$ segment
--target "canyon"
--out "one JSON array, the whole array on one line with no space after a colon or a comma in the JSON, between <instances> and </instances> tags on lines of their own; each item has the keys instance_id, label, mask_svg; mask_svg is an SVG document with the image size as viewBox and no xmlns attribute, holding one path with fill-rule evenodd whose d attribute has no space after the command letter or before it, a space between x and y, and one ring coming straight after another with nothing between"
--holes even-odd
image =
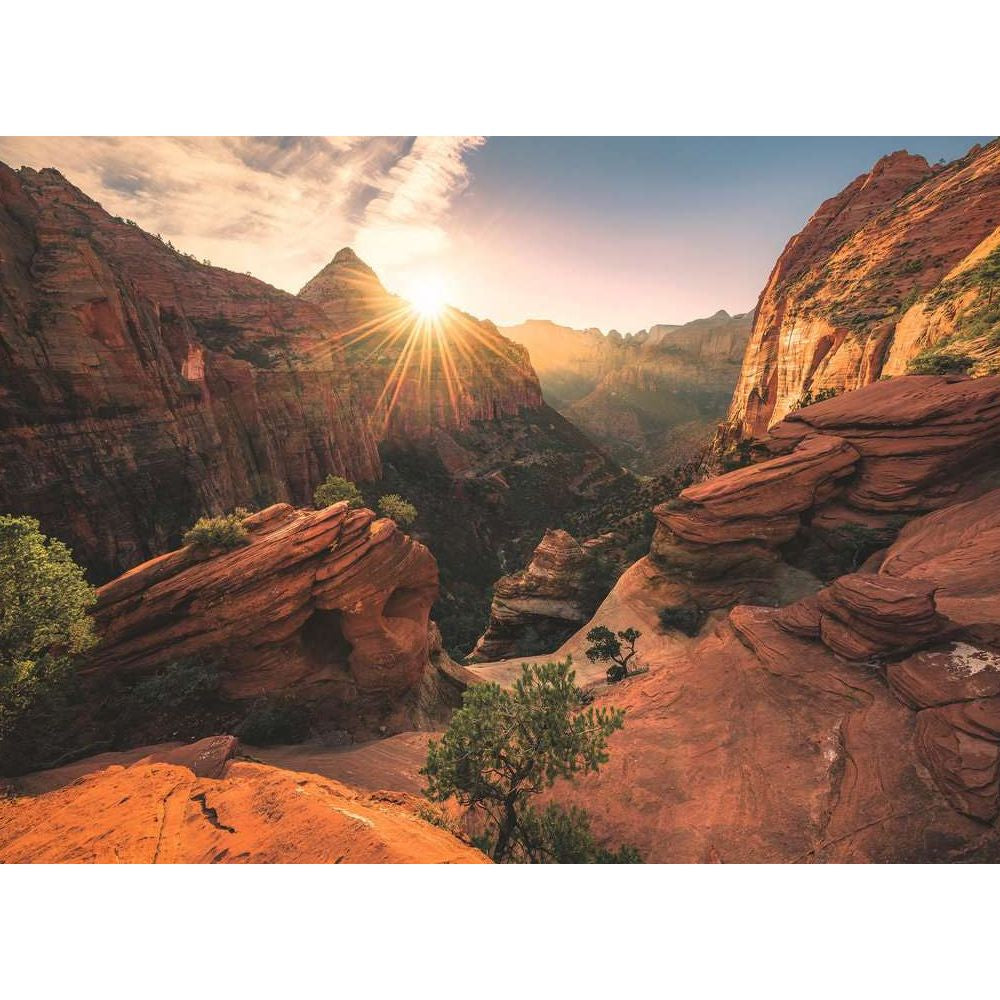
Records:
<instances>
[{"instance_id":1,"label":"canyon","mask_svg":"<svg viewBox=\"0 0 1000 1000\"><path fill-rule=\"evenodd\" d=\"M994 286L1000 237L1000 145L992 143L947 166L894 152L820 208L778 259L755 311L622 337L534 322L503 330L450 309L443 320L453 352L430 353L408 381L406 360L422 350L404 306L350 250L343 250L295 297L185 259L135 227L111 220L55 174L4 174L2 344L12 358L0 397L5 468L0 505L37 513L102 565L131 564L100 588L95 617L101 641L78 669L88 684L142 678L176 656L210 659L228 704L288 696L315 712L310 742L288 746L239 745L224 713L199 721L201 742L129 746L14 779L0 807L0 856L6 860L480 861L456 810L432 815L418 796L428 737L444 728L463 691L480 683L515 684L525 662L572 658L583 700L627 711L603 769L545 793L553 802L584 807L602 844L635 844L647 862L1000 862L1000 373ZM182 450L224 456L205 484L217 511L242 498L236 483L283 483L261 511L243 517L247 543L227 551L169 547L176 520L141 521L108 501L117 462L150 487L164 475L191 475L168 456L145 465L166 435ZM365 508L301 509L322 472L354 475L368 494L405 492L423 516L409 535ZM586 653L593 626L639 629L637 673L613 685ZM277 461L272 417L289 391L299 401L288 420L316 419ZM687 430L664 410L644 424L636 392L662 397L668 384L696 418ZM232 414L261 403L246 479L233 473L246 442ZM109 441L119 394L134 401L138 438L122 424ZM696 475L694 441L707 442L732 388L729 414ZM186 370L207 386L197 401L175 395ZM629 446L636 466L672 470L648 480L620 469ZM219 315L232 326L208 347L203 317ZM69 217L94 220L95 235L68 238ZM574 425L606 426L598 448ZM434 622L449 613L450 643ZM463 667L449 653L474 646ZM121 808L134 795L143 813Z\"/></svg>"}]
</instances>

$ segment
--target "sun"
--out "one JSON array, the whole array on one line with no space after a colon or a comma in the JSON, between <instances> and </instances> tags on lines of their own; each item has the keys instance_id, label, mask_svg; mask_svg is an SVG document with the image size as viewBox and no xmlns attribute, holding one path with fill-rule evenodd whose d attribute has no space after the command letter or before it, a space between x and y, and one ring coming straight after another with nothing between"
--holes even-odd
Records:
<instances>
[{"instance_id":1,"label":"sun","mask_svg":"<svg viewBox=\"0 0 1000 1000\"><path fill-rule=\"evenodd\" d=\"M407 291L405 297L410 304L412 310L421 319L430 321L440 318L446 307L445 299L446 295L444 285L440 279L433 277L424 277L414 281Z\"/></svg>"}]
</instances>

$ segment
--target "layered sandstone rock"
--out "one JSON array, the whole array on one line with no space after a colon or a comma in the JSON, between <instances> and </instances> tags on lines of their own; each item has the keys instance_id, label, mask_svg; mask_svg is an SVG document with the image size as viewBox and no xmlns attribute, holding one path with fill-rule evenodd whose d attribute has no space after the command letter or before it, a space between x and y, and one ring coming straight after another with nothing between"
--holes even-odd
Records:
<instances>
[{"instance_id":1,"label":"layered sandstone rock","mask_svg":"<svg viewBox=\"0 0 1000 1000\"><path fill-rule=\"evenodd\" d=\"M445 830L418 817L419 798L399 792L361 792L333 780L236 759L234 741L220 754L216 741L208 741L154 756L127 767L116 765L86 775L67 786L41 795L0 800L0 862L20 863L487 863L487 858ZM206 755L214 761L209 772L197 765Z\"/></svg>"},{"instance_id":2,"label":"layered sandstone rock","mask_svg":"<svg viewBox=\"0 0 1000 1000\"><path fill-rule=\"evenodd\" d=\"M740 580L756 581L768 575L793 546L796 564L824 576L832 553L848 557L849 568L856 568L869 549L887 545L907 519L987 490L1000 471L1000 376L975 379L935 376L909 376L903 379L881 382L797 411L773 428L761 447L771 458L687 488L677 499L654 509L659 523L651 547L651 559L688 589L680 602L721 608L751 594ZM757 600L768 595L758 589Z\"/></svg>"},{"instance_id":3,"label":"layered sandstone rock","mask_svg":"<svg viewBox=\"0 0 1000 1000\"><path fill-rule=\"evenodd\" d=\"M379 472L376 440L345 365L330 354L329 323L318 308L252 278L200 264L132 225L112 218L54 170L13 172L0 164L0 328L6 352L0 375L0 510L37 515L46 531L67 541L100 580L162 550L200 514L248 502L305 501L320 478L333 471L362 480Z\"/></svg>"},{"instance_id":4,"label":"layered sandstone rock","mask_svg":"<svg viewBox=\"0 0 1000 1000\"><path fill-rule=\"evenodd\" d=\"M548 529L525 569L502 578L495 584L489 624L468 659L472 662L501 659L554 649L589 619L596 603L595 583L596 557L594 546L581 546L568 532L558 529Z\"/></svg>"},{"instance_id":5,"label":"layered sandstone rock","mask_svg":"<svg viewBox=\"0 0 1000 1000\"><path fill-rule=\"evenodd\" d=\"M1000 582L983 568L1000 557L996 528L1000 489L912 522L869 572L843 577L817 596L782 609L736 606L711 634L692 644L667 636L646 636L643 652L651 673L616 685L597 701L627 708L625 729L611 739L609 765L598 775L558 789L558 798L587 807L599 834L611 842L634 842L649 861L998 861L1000 837L994 824L1000 811L1000 645L982 637L996 632ZM638 618L646 588L636 567L617 587Z\"/></svg>"},{"instance_id":6,"label":"layered sandstone rock","mask_svg":"<svg viewBox=\"0 0 1000 1000\"><path fill-rule=\"evenodd\" d=\"M931 167L921 158L901 151L886 157L835 197L824 203L799 234L789 241L761 294L742 370L729 413L730 437L758 436L789 413L804 392L853 390L877 380L882 374L899 375L919 352L949 342L949 351L972 354L980 373L988 371L998 355L986 332L992 321L993 280L989 268L980 267L1000 242L1000 142L994 142L945 167Z\"/></svg>"},{"instance_id":7,"label":"layered sandstone rock","mask_svg":"<svg viewBox=\"0 0 1000 1000\"><path fill-rule=\"evenodd\" d=\"M205 552L189 546L147 562L100 588L95 614L101 640L83 671L90 678L144 673L167 661L196 656L211 662L219 669L223 695L237 700L284 692L323 705L327 718L352 723L398 710L405 696L417 690L429 666L429 612L438 592L437 566L427 548L400 532L392 521L341 503L318 511L303 511L280 503L246 519L250 543L227 552Z\"/></svg>"}]
</instances>

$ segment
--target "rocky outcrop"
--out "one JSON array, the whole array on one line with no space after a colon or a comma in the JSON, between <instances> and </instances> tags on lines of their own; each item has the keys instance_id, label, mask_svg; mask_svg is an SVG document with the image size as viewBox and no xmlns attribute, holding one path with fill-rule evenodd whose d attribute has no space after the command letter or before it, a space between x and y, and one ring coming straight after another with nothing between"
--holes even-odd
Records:
<instances>
[{"instance_id":1,"label":"rocky outcrop","mask_svg":"<svg viewBox=\"0 0 1000 1000\"><path fill-rule=\"evenodd\" d=\"M656 325L637 334L606 336L595 330L579 331L535 319L502 332L527 347L548 401L589 434L621 463L644 475L663 472L692 459L703 448L729 404L752 321L751 313L731 317L723 310L713 316L680 326Z\"/></svg>"},{"instance_id":2,"label":"rocky outcrop","mask_svg":"<svg viewBox=\"0 0 1000 1000\"><path fill-rule=\"evenodd\" d=\"M444 829L419 817L420 798L397 792L362 792L330 779L238 759L234 740L221 754L216 741L209 741L150 757L126 767L115 765L86 775L67 786L37 796L0 800L0 862L18 863L488 863L486 857ZM197 763L207 757L213 766L207 771Z\"/></svg>"},{"instance_id":3,"label":"rocky outcrop","mask_svg":"<svg viewBox=\"0 0 1000 1000\"><path fill-rule=\"evenodd\" d=\"M343 251L297 297L178 252L167 242L107 213L54 170L11 170L0 163L0 510L37 516L46 532L67 542L100 582L178 543L181 531L203 513L220 513L239 504L305 503L328 473L371 482L382 473L377 444L387 436L399 445L541 404L540 390L524 349L505 340L492 326L450 309L439 324L425 325L402 301L384 292L376 276L349 251Z\"/></svg>"},{"instance_id":4,"label":"rocky outcrop","mask_svg":"<svg viewBox=\"0 0 1000 1000\"><path fill-rule=\"evenodd\" d=\"M720 608L753 594L756 599L771 597L766 587L751 588L772 576L784 556L821 577L857 567L869 553L888 544L906 520L990 488L1000 469L1000 377L969 379L928 376L910 376L873 385L797 411L773 428L760 451L777 456L685 489L677 499L655 509L658 522L650 557L667 575L677 579L678 602ZM844 609L841 624L856 632L861 620Z\"/></svg>"},{"instance_id":5,"label":"rocky outcrop","mask_svg":"<svg viewBox=\"0 0 1000 1000\"><path fill-rule=\"evenodd\" d=\"M730 439L758 436L786 416L803 395L860 388L886 375L902 374L917 355L928 350L970 355L977 373L989 371L996 362L994 288L1000 262L995 252L1000 240L1000 142L995 141L944 167L931 167L920 157L901 152L892 153L819 208L802 231L789 241L761 294L745 358L728 417Z\"/></svg>"},{"instance_id":6,"label":"rocky outcrop","mask_svg":"<svg viewBox=\"0 0 1000 1000\"><path fill-rule=\"evenodd\" d=\"M913 520L893 544L859 572L842 577L818 594L782 608L737 606L708 634L693 643L645 632L640 646L651 671L599 694L598 702L627 708L625 729L611 739L610 762L601 773L558 788L558 799L587 807L602 838L636 844L647 861L996 862L1000 857L1000 658L1000 582L987 568L1000 557L1000 489ZM651 586L640 562L614 589L619 621L640 620Z\"/></svg>"},{"instance_id":7,"label":"rocky outcrop","mask_svg":"<svg viewBox=\"0 0 1000 1000\"><path fill-rule=\"evenodd\" d=\"M326 721L340 721L348 730L400 711L407 696L414 696L429 668L429 612L438 592L437 566L427 548L400 532L392 521L342 503L317 511L302 511L280 503L244 520L250 543L226 552L205 552L190 546L153 559L100 588L95 613L100 641L82 672L89 679L147 673L168 660L196 657L213 663L219 671L223 696L238 700L283 693L321 705Z\"/></svg>"},{"instance_id":8,"label":"rocky outcrop","mask_svg":"<svg viewBox=\"0 0 1000 1000\"><path fill-rule=\"evenodd\" d=\"M582 546L568 532L558 529L548 529L526 568L499 580L495 586L488 627L468 658L470 662L495 660L554 649L590 618L600 594L596 592L597 555L593 544Z\"/></svg>"}]
</instances>

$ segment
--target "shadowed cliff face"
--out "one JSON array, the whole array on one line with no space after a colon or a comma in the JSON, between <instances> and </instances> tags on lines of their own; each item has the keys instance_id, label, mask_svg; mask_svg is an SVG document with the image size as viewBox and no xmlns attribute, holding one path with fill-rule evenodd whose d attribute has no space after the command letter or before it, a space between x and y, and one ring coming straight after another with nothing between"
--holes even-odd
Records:
<instances>
[{"instance_id":1,"label":"shadowed cliff face","mask_svg":"<svg viewBox=\"0 0 1000 1000\"><path fill-rule=\"evenodd\" d=\"M515 327L503 328L506 335L527 347L548 401L598 442L620 463L641 474L658 474L690 460L703 448L729 404L752 322L750 313L733 317L723 312L680 326L660 325L623 337L614 331L605 336L596 330L574 330L546 321L532 320Z\"/></svg>"},{"instance_id":2,"label":"shadowed cliff face","mask_svg":"<svg viewBox=\"0 0 1000 1000\"><path fill-rule=\"evenodd\" d=\"M64 539L99 580L166 548L199 514L249 503L307 499L318 481L330 471L361 479L378 474L377 441L347 368L330 349L329 322L319 309L254 279L197 263L132 225L114 219L55 172L0 168L0 510L38 515L45 531Z\"/></svg>"},{"instance_id":3,"label":"shadowed cliff face","mask_svg":"<svg viewBox=\"0 0 1000 1000\"><path fill-rule=\"evenodd\" d=\"M15 172L0 164L0 510L37 515L46 532L66 540L99 581L177 543L180 531L202 513L282 501L305 504L322 478L333 473L364 483L381 477L380 440L400 447L542 406L540 390L524 349L503 339L493 326L450 309L434 324L420 322L404 301L385 292L374 273L346 249L295 297L257 280L198 262L124 220L113 218L53 170Z\"/></svg>"},{"instance_id":4,"label":"shadowed cliff face","mask_svg":"<svg viewBox=\"0 0 1000 1000\"><path fill-rule=\"evenodd\" d=\"M729 413L730 436L747 437L761 434L790 412L804 394L855 389L877 380L882 375L901 375L918 356L960 355L967 357L974 375L993 371L1000 356L1000 291L1000 160L1000 142L994 142L945 167L931 167L920 157L898 152L887 157L818 209L803 230L789 241L761 295L742 370Z\"/></svg>"}]
</instances>

